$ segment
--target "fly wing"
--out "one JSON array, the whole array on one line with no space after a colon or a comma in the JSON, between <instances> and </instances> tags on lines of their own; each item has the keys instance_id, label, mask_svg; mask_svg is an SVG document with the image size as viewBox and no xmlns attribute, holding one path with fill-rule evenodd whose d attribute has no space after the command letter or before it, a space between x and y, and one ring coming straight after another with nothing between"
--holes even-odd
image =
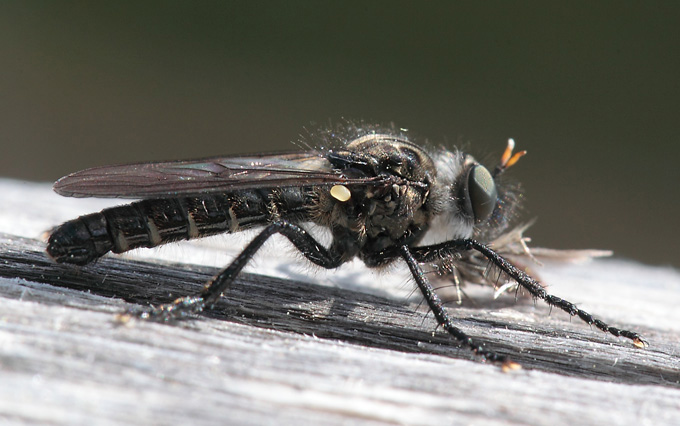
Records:
<instances>
[{"instance_id":1,"label":"fly wing","mask_svg":"<svg viewBox=\"0 0 680 426\"><path fill-rule=\"evenodd\" d=\"M328 161L319 152L304 152L236 157L219 157L196 160L149 163L96 167L73 173L58 180L54 185L54 190L61 195L73 197L157 198L195 195L228 191L254 187L261 188L284 187L307 185L327 185L361 183L370 183L373 179L350 179L344 176L341 171L333 169Z\"/></svg>"}]
</instances>

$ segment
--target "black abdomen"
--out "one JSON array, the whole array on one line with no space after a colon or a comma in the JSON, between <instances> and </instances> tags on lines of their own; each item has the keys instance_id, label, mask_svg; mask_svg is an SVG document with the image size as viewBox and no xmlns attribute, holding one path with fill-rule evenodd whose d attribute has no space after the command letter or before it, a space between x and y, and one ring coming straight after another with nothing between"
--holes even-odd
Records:
<instances>
[{"instance_id":1,"label":"black abdomen","mask_svg":"<svg viewBox=\"0 0 680 426\"><path fill-rule=\"evenodd\" d=\"M277 216L277 212L282 212L281 217L291 220L304 220L309 217L309 210L312 203L311 192L302 188L287 188L274 190L245 190L232 193L186 198L149 199L107 209L66 222L54 230L48 239L47 252L57 262L84 265L93 261L110 251L120 253L139 247L153 247L170 242L207 236L244 229L266 224Z\"/></svg>"}]
</instances>

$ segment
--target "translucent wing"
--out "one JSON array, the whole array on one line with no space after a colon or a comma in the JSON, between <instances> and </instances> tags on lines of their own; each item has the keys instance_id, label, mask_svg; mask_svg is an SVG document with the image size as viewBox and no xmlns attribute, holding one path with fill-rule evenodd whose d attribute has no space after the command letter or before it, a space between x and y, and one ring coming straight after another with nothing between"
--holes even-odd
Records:
<instances>
[{"instance_id":1,"label":"translucent wing","mask_svg":"<svg viewBox=\"0 0 680 426\"><path fill-rule=\"evenodd\" d=\"M219 157L196 160L133 164L97 167L73 173L58 180L54 185L54 190L61 195L75 197L158 198L204 194L256 187L261 188L284 187L307 185L363 184L382 182L380 178L349 179L338 170L332 168L328 160L315 151L280 154L258 155L238 157Z\"/></svg>"}]
</instances>

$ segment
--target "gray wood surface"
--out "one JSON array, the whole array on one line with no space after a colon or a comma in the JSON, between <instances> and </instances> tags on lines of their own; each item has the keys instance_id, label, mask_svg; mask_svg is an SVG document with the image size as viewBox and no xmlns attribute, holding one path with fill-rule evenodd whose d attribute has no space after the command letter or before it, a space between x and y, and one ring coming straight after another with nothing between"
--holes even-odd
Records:
<instances>
[{"instance_id":1,"label":"gray wood surface","mask_svg":"<svg viewBox=\"0 0 680 426\"><path fill-rule=\"evenodd\" d=\"M245 273L217 308L198 318L166 325L135 320L123 326L115 321L115 314L135 304L158 303L196 292L224 260L210 251L212 246L188 245L176 254L138 253L131 256L110 256L84 268L53 264L45 255L40 233L64 220L99 209L108 202L61 199L50 193L49 186L0 180L0 423L37 424L476 424L680 424L680 357L678 353L680 318L680 274L671 268L654 268L619 260L605 260L577 266L545 268L539 272L553 293L573 301L612 324L641 332L651 345L646 350L635 349L630 342L607 335L538 302L506 296L493 301L490 289L470 287L463 306L452 305L449 312L466 332L524 365L522 370L507 373L477 360L438 330L417 297L403 299L390 288L408 289L407 270L396 267L387 272L387 284L374 288L356 284L356 278L367 276L352 269L326 274L311 270L306 281ZM271 254L255 261L256 273L275 260ZM238 243L226 251L237 252Z\"/></svg>"}]
</instances>

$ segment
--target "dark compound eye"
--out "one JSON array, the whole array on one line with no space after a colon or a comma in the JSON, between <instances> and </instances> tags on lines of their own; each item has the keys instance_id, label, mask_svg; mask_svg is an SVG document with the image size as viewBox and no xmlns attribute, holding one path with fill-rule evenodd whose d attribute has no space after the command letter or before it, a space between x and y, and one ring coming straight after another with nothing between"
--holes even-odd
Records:
<instances>
[{"instance_id":1,"label":"dark compound eye","mask_svg":"<svg viewBox=\"0 0 680 426\"><path fill-rule=\"evenodd\" d=\"M476 221L479 222L486 220L490 217L497 203L498 193L494 180L490 172L483 165L474 165L471 170L468 177L468 191L470 204L472 208L472 212Z\"/></svg>"}]
</instances>

